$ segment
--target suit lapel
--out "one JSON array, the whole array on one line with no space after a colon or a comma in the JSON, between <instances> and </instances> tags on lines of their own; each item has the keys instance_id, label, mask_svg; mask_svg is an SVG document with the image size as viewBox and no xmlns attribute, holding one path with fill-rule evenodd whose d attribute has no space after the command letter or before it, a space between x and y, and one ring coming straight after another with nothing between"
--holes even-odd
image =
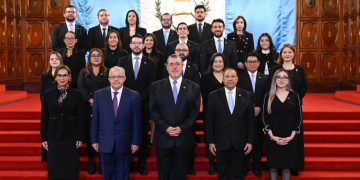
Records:
<instances>
[{"instance_id":1,"label":"suit lapel","mask_svg":"<svg viewBox=\"0 0 360 180\"><path fill-rule=\"evenodd\" d=\"M223 107L227 110L226 111L228 114L229 115L231 116L231 112L229 108L228 102L227 101L227 97L225 93L226 93L225 90L225 88L221 88L220 94L218 95L220 95L220 99L221 103L219 104L223 104L227 106ZM234 110L235 112L235 108L234 106ZM236 104L236 99L235 102Z\"/></svg>"},{"instance_id":2,"label":"suit lapel","mask_svg":"<svg viewBox=\"0 0 360 180\"><path fill-rule=\"evenodd\" d=\"M179 91L176 104L179 104L182 99L184 99L181 97L185 95L183 94L186 94L187 88L187 84L188 86L187 82L184 81L184 79L183 77L181 84L179 88Z\"/></svg>"},{"instance_id":3,"label":"suit lapel","mask_svg":"<svg viewBox=\"0 0 360 180\"><path fill-rule=\"evenodd\" d=\"M139 69L138 75L136 80L140 78L138 77L141 77L144 73L145 76L146 74L145 75L144 72L145 71L148 61L147 63L146 58L147 57L143 56L142 57Z\"/></svg>"},{"instance_id":4,"label":"suit lapel","mask_svg":"<svg viewBox=\"0 0 360 180\"><path fill-rule=\"evenodd\" d=\"M123 113L123 108L127 107L128 106L130 105L125 103L127 103L128 93L127 89L124 86L122 92L121 96L117 110L117 115L121 114L122 111Z\"/></svg>"},{"instance_id":5,"label":"suit lapel","mask_svg":"<svg viewBox=\"0 0 360 180\"><path fill-rule=\"evenodd\" d=\"M171 104L175 105L175 103L173 97L172 88L170 83L171 83L169 79L166 79L164 83L164 94L165 92L164 96L166 97L170 97L167 99L172 103L168 103ZM179 93L178 96L179 98Z\"/></svg>"},{"instance_id":6,"label":"suit lapel","mask_svg":"<svg viewBox=\"0 0 360 180\"><path fill-rule=\"evenodd\" d=\"M210 47L212 52L217 52L217 51L214 39L212 38L210 42Z\"/></svg>"}]
</instances>

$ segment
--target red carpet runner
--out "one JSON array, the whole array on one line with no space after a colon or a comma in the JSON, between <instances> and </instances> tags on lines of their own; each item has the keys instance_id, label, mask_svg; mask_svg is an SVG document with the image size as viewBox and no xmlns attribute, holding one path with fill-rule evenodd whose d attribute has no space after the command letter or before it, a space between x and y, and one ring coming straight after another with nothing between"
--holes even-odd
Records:
<instances>
[{"instance_id":1,"label":"red carpet runner","mask_svg":"<svg viewBox=\"0 0 360 180\"><path fill-rule=\"evenodd\" d=\"M305 171L300 173L300 177L295 177L292 179L348 179L360 179L360 106L345 103L334 100L334 94L310 94L305 97L304 102L305 155ZM46 164L40 162L40 142L39 131L40 107L39 96L34 94L29 94L27 100L20 101L0 106L0 180L15 179L38 180L47 179ZM205 144L200 143L196 149L196 175L188 178L192 180L199 179L203 180L210 179L216 179L216 176L207 175L207 161L205 157ZM131 173L131 179L153 180L157 179L155 154L152 146L148 165L150 172L148 176L141 176L136 173ZM98 180L102 178L99 174L88 176L86 170L87 164L87 157L81 157L81 179L87 179ZM245 179L268 179L268 173L265 169L264 174L261 178L257 178L250 173ZM202 131L198 131L197 135L201 140L203 135ZM266 158L263 158L263 164L266 168ZM201 127L201 121L197 121L197 125Z\"/></svg>"}]
</instances>

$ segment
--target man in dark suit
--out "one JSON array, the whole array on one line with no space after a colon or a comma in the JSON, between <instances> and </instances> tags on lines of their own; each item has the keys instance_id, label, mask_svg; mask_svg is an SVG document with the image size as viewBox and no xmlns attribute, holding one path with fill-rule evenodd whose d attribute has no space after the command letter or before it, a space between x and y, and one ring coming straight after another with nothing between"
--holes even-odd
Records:
<instances>
[{"instance_id":1,"label":"man in dark suit","mask_svg":"<svg viewBox=\"0 0 360 180\"><path fill-rule=\"evenodd\" d=\"M97 14L99 25L93 27L89 29L88 36L87 45L87 49L90 50L93 48L99 48L101 49L105 47L104 43L107 35L111 30L119 31L118 30L116 27L109 25L110 14L109 13L106 9L100 9Z\"/></svg>"},{"instance_id":2,"label":"man in dark suit","mask_svg":"<svg viewBox=\"0 0 360 180\"><path fill-rule=\"evenodd\" d=\"M159 179L160 180L186 180L188 168L191 150L194 145L195 133L194 123L198 114L200 106L200 89L198 85L193 82L182 77L182 61L180 57L174 54L168 57L166 66L169 74L169 78L157 81L151 85L150 94L150 111L152 119L155 121L154 142L156 149L156 155Z\"/></svg>"},{"instance_id":3,"label":"man in dark suit","mask_svg":"<svg viewBox=\"0 0 360 180\"><path fill-rule=\"evenodd\" d=\"M226 180L231 179L244 179L246 168L246 156L251 152L254 139L254 106L251 92L236 87L238 80L237 71L232 68L227 68L224 72L223 81L225 88L221 88L210 93L208 99L206 130L207 134L207 142L209 145L210 152L217 157L219 177L217 178Z\"/></svg>"},{"instance_id":4,"label":"man in dark suit","mask_svg":"<svg viewBox=\"0 0 360 180\"><path fill-rule=\"evenodd\" d=\"M222 53L224 56L224 63L226 67L231 67L235 69L237 69L237 60L236 47L234 42L230 40L224 39L223 34L225 26L224 21L220 19L214 19L211 25L211 29L214 36L213 38L209 39L203 43L202 47L201 58L200 66L202 74L206 72L211 57L215 52Z\"/></svg>"},{"instance_id":5,"label":"man in dark suit","mask_svg":"<svg viewBox=\"0 0 360 180\"><path fill-rule=\"evenodd\" d=\"M202 43L207 40L213 37L213 35L211 31L211 25L205 22L206 13L206 9L204 5L198 5L194 8L195 16L195 21L197 21L193 24L189 25L189 39L199 44L200 48L202 48Z\"/></svg>"},{"instance_id":6,"label":"man in dark suit","mask_svg":"<svg viewBox=\"0 0 360 180\"><path fill-rule=\"evenodd\" d=\"M150 116L149 109L149 102L150 86L156 79L156 64L151 60L145 57L142 52L143 48L143 43L141 35L133 35L130 39L130 47L133 52L129 55L120 59L118 65L124 68L126 72L127 79L125 83L125 86L139 93L141 97L142 107L142 143L137 154L139 158L139 163L138 170L141 175L147 175L148 173L146 165L147 161L149 140L148 133Z\"/></svg>"},{"instance_id":7,"label":"man in dark suit","mask_svg":"<svg viewBox=\"0 0 360 180\"><path fill-rule=\"evenodd\" d=\"M102 166L103 178L109 180L127 180L131 162L131 155L137 151L141 141L141 104L140 95L136 92L129 89L123 86L125 79L126 81L125 71L123 68L116 66L109 70L109 79L111 86L95 91L91 126L91 142L94 149L100 153L100 155Z\"/></svg>"},{"instance_id":8,"label":"man in dark suit","mask_svg":"<svg viewBox=\"0 0 360 180\"><path fill-rule=\"evenodd\" d=\"M162 28L158 30L153 32L153 33L156 37L157 45L157 49L162 52L165 57L167 57L167 47L169 43L177 39L178 37L177 32L171 29L172 23L172 17L169 13L165 13L161 16L161 20L160 20Z\"/></svg>"},{"instance_id":9,"label":"man in dark suit","mask_svg":"<svg viewBox=\"0 0 360 180\"><path fill-rule=\"evenodd\" d=\"M196 64L198 67L200 64L200 52L199 45L196 43L188 39L188 37L189 33L187 24L184 22L180 22L177 27L177 32L179 39L176 40L172 42L168 45L168 54L174 54L175 52L175 48L178 44L179 43L184 43L188 45L189 51L187 59L192 62Z\"/></svg>"},{"instance_id":10,"label":"man in dark suit","mask_svg":"<svg viewBox=\"0 0 360 180\"><path fill-rule=\"evenodd\" d=\"M263 104L263 100L265 95L268 90L268 80L267 76L262 73L257 71L259 67L260 63L257 56L256 52L251 52L246 56L245 66L247 70L240 73L238 87L242 88L248 91L253 92L253 97L255 116L255 136L252 153L250 154L251 162L251 166L253 174L257 176L261 176L262 175L260 163L261 161L262 148L261 143L261 112L261 108Z\"/></svg>"},{"instance_id":11,"label":"man in dark suit","mask_svg":"<svg viewBox=\"0 0 360 180\"><path fill-rule=\"evenodd\" d=\"M190 50L186 43L178 43L176 46L175 50L175 54L179 56L182 60L183 64L182 77L190 80L194 82L199 85L200 83L200 76L199 72L198 67L197 65L188 60Z\"/></svg>"},{"instance_id":12,"label":"man in dark suit","mask_svg":"<svg viewBox=\"0 0 360 180\"><path fill-rule=\"evenodd\" d=\"M52 44L53 50L56 50L65 47L65 43L63 41L65 34L69 31L70 31L74 32L78 41L76 45L76 48L83 50L85 52L87 51L87 47L86 43L87 37L87 30L82 26L78 24L76 24L76 17L77 15L75 6L71 5L67 5L64 11L65 23L60 24L55 27L54 28L52 35Z\"/></svg>"}]
</instances>

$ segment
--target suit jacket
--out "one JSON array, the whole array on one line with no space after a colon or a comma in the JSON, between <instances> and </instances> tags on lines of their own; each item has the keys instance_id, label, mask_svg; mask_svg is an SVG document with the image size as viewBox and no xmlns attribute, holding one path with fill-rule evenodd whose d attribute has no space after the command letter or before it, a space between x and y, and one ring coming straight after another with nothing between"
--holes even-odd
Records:
<instances>
[{"instance_id":1,"label":"suit jacket","mask_svg":"<svg viewBox=\"0 0 360 180\"><path fill-rule=\"evenodd\" d=\"M215 40L212 38L203 43L203 45L201 55L201 60L200 65L201 73L204 74L208 68L209 63L212 55L217 52L217 51L215 43ZM237 69L238 69L237 64L237 62L236 47L234 42L230 40L228 40L224 38L224 45L223 49L224 61L226 67L231 67Z\"/></svg>"},{"instance_id":2,"label":"suit jacket","mask_svg":"<svg viewBox=\"0 0 360 180\"><path fill-rule=\"evenodd\" d=\"M62 23L54 27L54 29L52 35L52 44L53 50L56 50L61 48L65 48L66 46L64 42L64 37L66 33L68 31L66 23ZM85 53L87 50L87 30L82 26L77 23L75 23L75 37L77 38L77 42L75 47L84 51Z\"/></svg>"},{"instance_id":3,"label":"suit jacket","mask_svg":"<svg viewBox=\"0 0 360 180\"><path fill-rule=\"evenodd\" d=\"M87 78L85 75L85 68L80 71L77 83L78 90L80 91L85 102L88 102L89 99L93 99L95 91L106 87L109 86L108 75L108 70L105 74L99 73L96 77L92 72Z\"/></svg>"},{"instance_id":4,"label":"suit jacket","mask_svg":"<svg viewBox=\"0 0 360 180\"><path fill-rule=\"evenodd\" d=\"M267 93L269 89L267 88L269 87L268 82L268 77L262 73L258 72L257 71L255 86L255 92L253 92L252 84L251 82L251 78L249 75L248 71L244 71L239 74L238 88L239 87L253 93L253 100L255 107L261 107L262 109L263 101L264 97L266 93Z\"/></svg>"},{"instance_id":5,"label":"suit jacket","mask_svg":"<svg viewBox=\"0 0 360 180\"><path fill-rule=\"evenodd\" d=\"M185 73L183 74L183 78L189 79L190 80L199 85L200 85L200 77L199 70L197 65L189 61L188 60L186 64Z\"/></svg>"},{"instance_id":6,"label":"suit jacket","mask_svg":"<svg viewBox=\"0 0 360 180\"><path fill-rule=\"evenodd\" d=\"M161 51L166 57L167 59L167 48L169 44L179 38L176 31L171 29L168 36L168 40L166 46L165 43L165 39L163 31L163 29L160 29L152 33L156 36L157 50Z\"/></svg>"},{"instance_id":7,"label":"suit jacket","mask_svg":"<svg viewBox=\"0 0 360 180\"><path fill-rule=\"evenodd\" d=\"M101 29L100 24L89 29L88 36L87 45L87 49L90 50L93 48L99 48L101 49L105 47L104 42L105 44L105 38L101 35L103 34ZM117 30L119 29L113 26L109 25L108 28L107 33L111 30L119 31Z\"/></svg>"},{"instance_id":8,"label":"suit jacket","mask_svg":"<svg viewBox=\"0 0 360 180\"><path fill-rule=\"evenodd\" d=\"M51 73L51 72L52 71L48 72L47 73L42 75L41 77L40 88L40 101L47 90L48 91L49 90L57 87L57 84L54 77Z\"/></svg>"},{"instance_id":9,"label":"suit jacket","mask_svg":"<svg viewBox=\"0 0 360 180\"><path fill-rule=\"evenodd\" d=\"M188 26L189 32L189 38L190 40L199 44L201 50L202 46L202 43L209 39L213 37L213 35L211 29L211 25L207 23L204 23L203 28L203 30L201 34L201 37L199 36L197 24L195 23Z\"/></svg>"},{"instance_id":10,"label":"suit jacket","mask_svg":"<svg viewBox=\"0 0 360 180\"><path fill-rule=\"evenodd\" d=\"M236 88L236 93L235 106L232 115L228 107L227 100L225 93L225 88L221 88L209 94L208 101L206 125L206 129L207 135L206 137L209 144L214 143L218 151L219 150L228 150L233 147L236 150L242 150L247 142L253 144L255 131L254 108L251 92L249 92L243 89Z\"/></svg>"},{"instance_id":11,"label":"suit jacket","mask_svg":"<svg viewBox=\"0 0 360 180\"><path fill-rule=\"evenodd\" d=\"M123 27L119 29L119 33L120 35L123 48L129 52L131 52L130 45L129 47L130 43L130 36L128 27ZM141 36L145 36L147 32L148 31L144 28L140 27L139 26L136 30L135 34L140 34Z\"/></svg>"},{"instance_id":12,"label":"suit jacket","mask_svg":"<svg viewBox=\"0 0 360 180\"><path fill-rule=\"evenodd\" d=\"M72 80L70 84L72 87L77 88L77 83L78 77L80 70L84 68L85 66L85 56L84 51L81 50L76 48L73 49L72 56L68 57L66 56L67 50L67 48L62 48L57 50L61 55L62 56L64 65L66 65L70 68L72 77Z\"/></svg>"},{"instance_id":13,"label":"suit jacket","mask_svg":"<svg viewBox=\"0 0 360 180\"><path fill-rule=\"evenodd\" d=\"M58 99L60 95L60 91L56 88L50 90L45 93L42 99L41 114L41 126L40 130L41 134L41 141L56 140L75 140L84 141L85 130L84 123L84 110L82 98L80 92L70 87L67 90L67 96L64 100L61 106L58 103Z\"/></svg>"},{"instance_id":14,"label":"suit jacket","mask_svg":"<svg viewBox=\"0 0 360 180\"><path fill-rule=\"evenodd\" d=\"M187 45L189 49L188 61L190 61L194 63L198 66L200 65L200 49L198 44L190 40L188 40L187 43ZM167 52L168 50L168 56L175 53L175 49L178 43L179 43L179 39L177 39L169 44L168 47Z\"/></svg>"},{"instance_id":15,"label":"suit jacket","mask_svg":"<svg viewBox=\"0 0 360 180\"><path fill-rule=\"evenodd\" d=\"M192 147L194 146L195 138L195 130L194 123L196 119L199 112L200 104L200 89L198 85L189 80L183 78L178 95L176 104L173 99L171 84L170 83L170 79L166 78L155 82L151 85L150 94L150 111L152 119L155 121L154 142L155 146L161 148L171 148L175 147L179 148ZM166 133L166 129L170 126L175 127L179 126L181 129L181 134L177 137L171 137Z\"/></svg>"},{"instance_id":16,"label":"suit jacket","mask_svg":"<svg viewBox=\"0 0 360 180\"><path fill-rule=\"evenodd\" d=\"M238 61L244 63L245 61L245 59L248 53L254 51L254 45L253 34L245 31L243 35L241 37L234 32L230 33L227 35L227 39L234 41L236 45L236 49Z\"/></svg>"},{"instance_id":17,"label":"suit jacket","mask_svg":"<svg viewBox=\"0 0 360 180\"><path fill-rule=\"evenodd\" d=\"M110 86L99 90L95 92L93 110L92 110L91 133L91 143L99 143L99 152L104 153L112 153L114 149L114 151L118 153L131 153L131 144L140 145L141 141L141 110L140 103L141 105L140 97L138 93L127 88L123 86L121 97L117 111L117 115L115 116L113 106L113 102L111 94L111 90Z\"/></svg>"}]
</instances>

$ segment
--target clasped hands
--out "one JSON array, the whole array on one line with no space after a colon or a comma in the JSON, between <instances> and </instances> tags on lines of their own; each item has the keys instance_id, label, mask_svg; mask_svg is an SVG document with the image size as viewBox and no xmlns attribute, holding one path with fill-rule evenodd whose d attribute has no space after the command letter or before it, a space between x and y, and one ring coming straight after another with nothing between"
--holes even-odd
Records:
<instances>
[{"instance_id":1,"label":"clasped hands","mask_svg":"<svg viewBox=\"0 0 360 180\"><path fill-rule=\"evenodd\" d=\"M291 135L287 137L282 137L274 136L270 130L269 133L270 139L276 142L276 144L281 145L286 145L291 141L294 139L296 132L294 131L292 131Z\"/></svg>"},{"instance_id":2,"label":"clasped hands","mask_svg":"<svg viewBox=\"0 0 360 180\"><path fill-rule=\"evenodd\" d=\"M170 135L171 136L175 137L179 136L181 132L181 128L179 126L175 127L173 127L169 126L166 130L166 133Z\"/></svg>"}]
</instances>

